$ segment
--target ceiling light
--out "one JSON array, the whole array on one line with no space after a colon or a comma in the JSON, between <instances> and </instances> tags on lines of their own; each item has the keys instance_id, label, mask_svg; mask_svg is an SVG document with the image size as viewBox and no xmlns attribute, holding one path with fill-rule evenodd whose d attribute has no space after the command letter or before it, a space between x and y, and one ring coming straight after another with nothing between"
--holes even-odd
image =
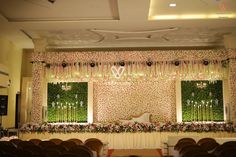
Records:
<instances>
[{"instance_id":1,"label":"ceiling light","mask_svg":"<svg viewBox=\"0 0 236 157\"><path fill-rule=\"evenodd\" d=\"M176 3L171 3L170 2L169 7L176 7Z\"/></svg>"},{"instance_id":2,"label":"ceiling light","mask_svg":"<svg viewBox=\"0 0 236 157\"><path fill-rule=\"evenodd\" d=\"M180 15L180 17L178 18L183 19L203 19L207 17L206 15L202 14L198 14L194 15L193 13L193 15L189 14L185 15Z\"/></svg>"},{"instance_id":3,"label":"ceiling light","mask_svg":"<svg viewBox=\"0 0 236 157\"><path fill-rule=\"evenodd\" d=\"M211 18L235 18L235 14L223 14L217 13L219 14L212 14L207 17Z\"/></svg>"},{"instance_id":4,"label":"ceiling light","mask_svg":"<svg viewBox=\"0 0 236 157\"><path fill-rule=\"evenodd\" d=\"M163 20L174 19L178 19L178 15L156 15L158 16L153 16L152 19Z\"/></svg>"},{"instance_id":5,"label":"ceiling light","mask_svg":"<svg viewBox=\"0 0 236 157\"><path fill-rule=\"evenodd\" d=\"M168 20L183 19L215 19L230 18L236 18L236 14L185 14L181 15L180 13L180 15L176 14L177 15L159 15L153 16L149 19L154 20Z\"/></svg>"}]
</instances>

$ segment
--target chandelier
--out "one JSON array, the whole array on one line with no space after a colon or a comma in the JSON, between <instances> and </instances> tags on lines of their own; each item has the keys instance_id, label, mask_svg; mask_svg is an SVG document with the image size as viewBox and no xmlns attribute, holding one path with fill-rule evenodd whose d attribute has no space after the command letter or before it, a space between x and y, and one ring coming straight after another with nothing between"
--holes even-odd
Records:
<instances>
[{"instance_id":1,"label":"chandelier","mask_svg":"<svg viewBox=\"0 0 236 157\"><path fill-rule=\"evenodd\" d=\"M197 88L202 89L206 88L207 87L207 83L205 82L199 82L201 83L196 83Z\"/></svg>"},{"instance_id":2,"label":"chandelier","mask_svg":"<svg viewBox=\"0 0 236 157\"><path fill-rule=\"evenodd\" d=\"M71 90L71 86L67 85L67 83L66 83L61 86L62 90L69 91L67 90Z\"/></svg>"}]
</instances>

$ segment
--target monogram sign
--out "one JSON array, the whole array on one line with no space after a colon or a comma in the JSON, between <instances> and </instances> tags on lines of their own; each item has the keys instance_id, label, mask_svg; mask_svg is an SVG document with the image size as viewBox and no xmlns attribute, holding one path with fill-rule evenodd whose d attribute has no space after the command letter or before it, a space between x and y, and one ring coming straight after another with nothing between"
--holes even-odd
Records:
<instances>
[{"instance_id":1,"label":"monogram sign","mask_svg":"<svg viewBox=\"0 0 236 157\"><path fill-rule=\"evenodd\" d=\"M112 66L111 69L112 73L115 78L119 79L122 75L124 73L125 67L121 66L117 67L118 66Z\"/></svg>"}]
</instances>

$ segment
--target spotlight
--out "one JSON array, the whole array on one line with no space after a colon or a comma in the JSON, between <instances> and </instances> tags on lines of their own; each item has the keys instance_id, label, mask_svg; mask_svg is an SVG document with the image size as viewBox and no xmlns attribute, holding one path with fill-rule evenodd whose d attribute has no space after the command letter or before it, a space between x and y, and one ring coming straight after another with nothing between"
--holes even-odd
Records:
<instances>
[{"instance_id":1,"label":"spotlight","mask_svg":"<svg viewBox=\"0 0 236 157\"><path fill-rule=\"evenodd\" d=\"M64 68L68 65L67 64L64 60L62 63L62 67Z\"/></svg>"},{"instance_id":2,"label":"spotlight","mask_svg":"<svg viewBox=\"0 0 236 157\"><path fill-rule=\"evenodd\" d=\"M47 68L50 68L51 65L48 63L44 66Z\"/></svg>"},{"instance_id":3,"label":"spotlight","mask_svg":"<svg viewBox=\"0 0 236 157\"><path fill-rule=\"evenodd\" d=\"M174 65L177 66L181 65L180 64L180 62L181 61L178 60L174 61Z\"/></svg>"},{"instance_id":4,"label":"spotlight","mask_svg":"<svg viewBox=\"0 0 236 157\"><path fill-rule=\"evenodd\" d=\"M207 60L203 60L203 65L207 66L209 63L209 61Z\"/></svg>"},{"instance_id":5,"label":"spotlight","mask_svg":"<svg viewBox=\"0 0 236 157\"><path fill-rule=\"evenodd\" d=\"M90 65L91 67L95 67L95 63L93 62L91 62Z\"/></svg>"},{"instance_id":6,"label":"spotlight","mask_svg":"<svg viewBox=\"0 0 236 157\"><path fill-rule=\"evenodd\" d=\"M120 61L119 64L120 66L124 66L125 64L125 62L124 61Z\"/></svg>"},{"instance_id":7,"label":"spotlight","mask_svg":"<svg viewBox=\"0 0 236 157\"><path fill-rule=\"evenodd\" d=\"M149 60L149 61L146 62L147 66L150 66L148 67L152 66L153 62Z\"/></svg>"},{"instance_id":8,"label":"spotlight","mask_svg":"<svg viewBox=\"0 0 236 157\"><path fill-rule=\"evenodd\" d=\"M52 3L52 4L56 2L56 0L48 0L48 2Z\"/></svg>"}]
</instances>

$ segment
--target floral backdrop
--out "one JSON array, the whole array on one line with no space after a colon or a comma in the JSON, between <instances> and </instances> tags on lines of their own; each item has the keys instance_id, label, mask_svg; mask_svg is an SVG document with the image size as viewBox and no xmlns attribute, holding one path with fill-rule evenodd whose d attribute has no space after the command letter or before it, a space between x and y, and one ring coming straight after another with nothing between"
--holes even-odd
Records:
<instances>
[{"instance_id":1,"label":"floral backdrop","mask_svg":"<svg viewBox=\"0 0 236 157\"><path fill-rule=\"evenodd\" d=\"M44 73L47 68L51 69L50 65L60 65L55 71L60 73L63 72L67 73L73 71L66 68L63 69L63 61L68 65L73 65L79 62L86 62L90 63L91 61L102 62L118 62L122 60L129 62L147 62L149 59L155 63L161 61L173 63L177 66L179 66L179 62L175 62L175 60L180 61L180 66L182 67L181 71L184 74L190 71L193 64L188 64L192 66L187 66L188 61L200 61L205 65L208 65L208 62L205 64L203 60L213 60L209 65L213 65L213 69L218 70L218 67L226 61L230 61L235 60L235 50L230 51L223 49L214 49L210 50L182 50L134 51L109 51L73 52L50 52L34 53L32 56L32 61L36 68L33 72L33 83L32 87L33 89L32 122L42 122L41 109L43 105L43 99L41 91L43 79L45 77ZM127 89L130 86L126 86L123 90L120 86L115 89L108 90L107 86L100 86L101 82L96 82L94 91L99 97L94 96L94 106L95 104L94 113L94 117L95 121L105 121L116 120L118 117L124 119L130 118L130 115L137 115L143 113L141 112L151 110L151 113L154 113L152 119L162 121L175 120L175 99L171 99L175 97L174 82L169 86L162 80L153 81L160 85L153 84L149 82L144 83L140 81L138 86L132 86L132 93ZM232 111L230 116L232 121L236 121L235 114L236 111L235 102L235 72L234 64L230 63L229 65L230 69L230 93L230 104ZM104 111L109 112L109 117L105 117L100 114L100 111ZM121 91L129 97L124 96L118 99L119 93ZM208 73L208 69L200 67L199 69ZM139 111L135 109L141 104L144 104ZM108 110L104 107L102 105L109 107L109 104L112 109ZM41 69L38 65L42 63L45 67ZM103 95L112 96L107 100ZM146 98L145 102L141 101L140 97ZM169 64L161 69L165 71ZM144 90L149 88L153 93ZM158 98L153 100L148 100L151 98ZM127 108L127 104L132 107ZM117 86L111 85L112 88ZM67 66L70 68L75 66ZM195 71L195 67L191 69ZM106 102L101 102L102 99ZM164 95L168 93L171 95ZM135 93L140 93L136 95ZM139 87L141 88L134 88Z\"/></svg>"},{"instance_id":2,"label":"floral backdrop","mask_svg":"<svg viewBox=\"0 0 236 157\"><path fill-rule=\"evenodd\" d=\"M175 81L144 81L140 82L98 82L94 83L94 122L108 122L117 121L121 119L131 119L132 116L138 116L146 112L151 113L151 121L156 122L176 121L176 113L175 102L176 98L175 93Z\"/></svg>"}]
</instances>

